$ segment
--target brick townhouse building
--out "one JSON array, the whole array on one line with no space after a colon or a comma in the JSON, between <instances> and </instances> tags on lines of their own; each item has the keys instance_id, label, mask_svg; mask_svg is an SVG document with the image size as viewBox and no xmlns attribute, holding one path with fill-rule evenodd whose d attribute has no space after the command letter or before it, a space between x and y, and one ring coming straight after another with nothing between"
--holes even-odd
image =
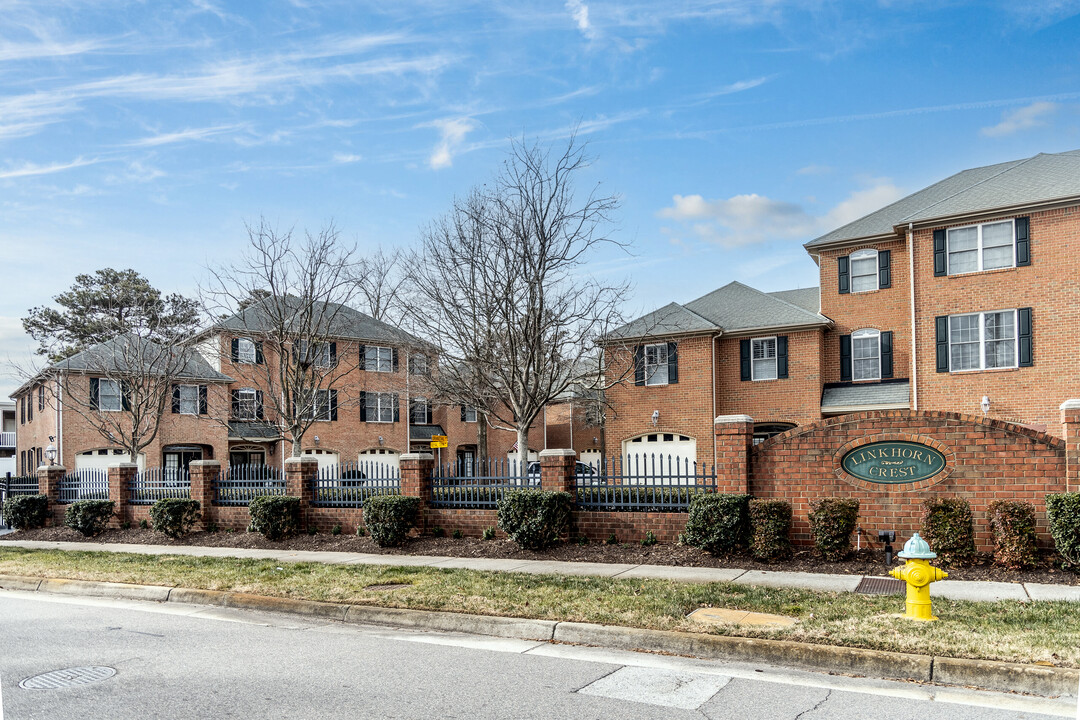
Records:
<instances>
[{"instance_id":1,"label":"brick townhouse building","mask_svg":"<svg viewBox=\"0 0 1080 720\"><path fill-rule=\"evenodd\" d=\"M827 417L872 410L935 410L985 416L1060 435L1060 402L1080 394L1080 362L1071 351L1080 318L1080 151L1049 154L963 171L805 244L806 250L819 267L820 288L765 293L735 282L685 304L672 303L628 324L607 338L606 361L610 373L628 378L608 392L607 454L615 455L644 452L715 463L714 417L747 414L754 419L755 441Z\"/></svg>"},{"instance_id":2,"label":"brick townhouse building","mask_svg":"<svg viewBox=\"0 0 1080 720\"><path fill-rule=\"evenodd\" d=\"M316 370L338 371L314 392L313 420L303 439L302 453L316 458L321 467L343 463L370 462L396 469L401 453L429 450L432 435L448 435L449 447L440 454L443 462L477 460L478 432L482 417L472 408L434 403L426 378L437 366L438 348L405 332L343 305L333 309L332 332L319 336L326 340L301 350L310 354ZM282 438L270 393L279 392L277 357L271 349L268 330L255 307L235 314L198 336L182 377L175 383L156 438L137 459L141 467L187 467L192 460L216 459L227 465L267 465L279 468L292 451L291 438ZM100 360L112 355L111 340L47 368L13 394L18 410L18 472L25 475L41 464L49 444L57 448L57 462L71 469L98 468L129 460L125 452L96 429L99 413L126 411L121 381L104 377ZM599 453L597 429L584 426L584 411L569 398L546 409L530 435L530 456L556 442L570 442ZM515 433L491 427L488 431L488 454L504 458L515 448ZM92 408L69 400L65 411L64 390L99 400Z\"/></svg>"}]
</instances>

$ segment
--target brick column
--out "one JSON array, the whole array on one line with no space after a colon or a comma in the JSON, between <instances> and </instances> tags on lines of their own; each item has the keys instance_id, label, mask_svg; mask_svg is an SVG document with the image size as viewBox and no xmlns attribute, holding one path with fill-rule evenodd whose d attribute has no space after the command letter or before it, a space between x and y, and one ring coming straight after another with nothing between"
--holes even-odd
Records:
<instances>
[{"instance_id":1,"label":"brick column","mask_svg":"<svg viewBox=\"0 0 1080 720\"><path fill-rule=\"evenodd\" d=\"M292 496L300 498L300 512L301 520L305 530L310 520L310 511L314 498L314 488L313 483L318 473L318 462L312 457L289 457L285 461L286 494Z\"/></svg>"},{"instance_id":2,"label":"brick column","mask_svg":"<svg viewBox=\"0 0 1080 720\"><path fill-rule=\"evenodd\" d=\"M1066 444L1066 475L1065 479L1066 491L1074 491L1080 489L1080 399L1069 399L1060 405L1062 428L1062 436Z\"/></svg>"},{"instance_id":3,"label":"brick column","mask_svg":"<svg viewBox=\"0 0 1080 720\"><path fill-rule=\"evenodd\" d=\"M749 460L753 442L753 419L747 415L728 415L716 417L714 421L717 455L716 463L717 487L718 492L746 494L749 487Z\"/></svg>"},{"instance_id":4,"label":"brick column","mask_svg":"<svg viewBox=\"0 0 1080 720\"><path fill-rule=\"evenodd\" d=\"M114 520L109 523L118 526L123 522L130 519L128 515L128 509L130 493L130 488L138 471L138 466L134 463L120 463L108 466L109 499L114 502Z\"/></svg>"},{"instance_id":5,"label":"brick column","mask_svg":"<svg viewBox=\"0 0 1080 720\"><path fill-rule=\"evenodd\" d=\"M48 495L48 518L52 519L54 525L62 522L62 512L58 518L55 513L59 509L60 482L67 473L66 467L58 465L47 466L43 465L37 468L38 490L39 494Z\"/></svg>"},{"instance_id":6,"label":"brick column","mask_svg":"<svg viewBox=\"0 0 1080 720\"><path fill-rule=\"evenodd\" d=\"M191 462L189 466L190 480L190 498L199 502L201 515L201 527L205 530L209 524L216 524L216 512L213 504L214 494L214 485L219 475L221 467L220 461L214 460L200 460Z\"/></svg>"},{"instance_id":7,"label":"brick column","mask_svg":"<svg viewBox=\"0 0 1080 720\"><path fill-rule=\"evenodd\" d=\"M575 469L577 454L573 449L550 449L539 452L539 457L541 468L541 488L545 490L567 492L576 497L576 486Z\"/></svg>"},{"instance_id":8,"label":"brick column","mask_svg":"<svg viewBox=\"0 0 1080 720\"><path fill-rule=\"evenodd\" d=\"M427 510L432 500L432 477L434 469L434 456L430 453L408 453L400 456L399 462L400 474L400 492L404 496L420 497L420 504L417 525L422 535L427 527Z\"/></svg>"}]
</instances>

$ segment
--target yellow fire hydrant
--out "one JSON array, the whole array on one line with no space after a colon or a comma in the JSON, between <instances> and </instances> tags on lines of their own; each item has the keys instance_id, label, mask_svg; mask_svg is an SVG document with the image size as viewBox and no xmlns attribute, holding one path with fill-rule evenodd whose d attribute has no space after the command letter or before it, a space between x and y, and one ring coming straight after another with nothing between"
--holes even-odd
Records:
<instances>
[{"instance_id":1,"label":"yellow fire hydrant","mask_svg":"<svg viewBox=\"0 0 1080 720\"><path fill-rule=\"evenodd\" d=\"M907 561L904 566L890 571L890 575L905 582L907 586L906 605L906 617L917 620L928 621L938 620L932 615L929 583L947 578L948 574L936 567L931 566L928 561L938 556L916 532L905 544L898 556Z\"/></svg>"}]
</instances>

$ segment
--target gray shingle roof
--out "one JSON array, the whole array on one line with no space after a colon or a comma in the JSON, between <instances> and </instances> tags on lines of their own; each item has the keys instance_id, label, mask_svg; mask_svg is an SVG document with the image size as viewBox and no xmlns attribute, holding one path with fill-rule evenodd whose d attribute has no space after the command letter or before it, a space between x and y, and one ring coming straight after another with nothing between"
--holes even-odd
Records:
<instances>
[{"instance_id":1,"label":"gray shingle roof","mask_svg":"<svg viewBox=\"0 0 1080 720\"><path fill-rule=\"evenodd\" d=\"M446 434L441 425L410 425L410 441L430 441L433 435L444 435Z\"/></svg>"},{"instance_id":2,"label":"gray shingle roof","mask_svg":"<svg viewBox=\"0 0 1080 720\"><path fill-rule=\"evenodd\" d=\"M693 334L701 332L715 332L721 330L714 323L676 303L673 302L632 321L610 333L609 338L628 338L650 336L659 336L679 334Z\"/></svg>"},{"instance_id":3,"label":"gray shingle roof","mask_svg":"<svg viewBox=\"0 0 1080 720\"><path fill-rule=\"evenodd\" d=\"M990 211L1080 196L1080 150L1053 154L1041 154L1028 158L963 171L908 196L807 243L808 249L833 243L894 234L897 226L956 216Z\"/></svg>"},{"instance_id":4,"label":"gray shingle roof","mask_svg":"<svg viewBox=\"0 0 1080 720\"><path fill-rule=\"evenodd\" d=\"M273 440L280 438L280 432L277 427L268 423L261 421L229 421L228 426L228 437L232 439L267 440Z\"/></svg>"},{"instance_id":5,"label":"gray shingle roof","mask_svg":"<svg viewBox=\"0 0 1080 720\"><path fill-rule=\"evenodd\" d=\"M160 365L163 372L171 363L163 354L163 349L151 340L130 335L123 335L91 347L66 359L52 365L47 369L56 371L65 370L80 372L102 372L121 373L139 371L136 365L142 364L144 369L153 370L154 365ZM183 366L177 374L178 379L204 380L214 382L232 382L232 378L214 370L194 349L186 348L179 351Z\"/></svg>"},{"instance_id":6,"label":"gray shingle roof","mask_svg":"<svg viewBox=\"0 0 1080 720\"><path fill-rule=\"evenodd\" d=\"M826 386L822 394L821 409L822 413L837 412L848 412L872 409L901 409L910 407L910 382L898 382L859 384L836 386Z\"/></svg>"},{"instance_id":7,"label":"gray shingle roof","mask_svg":"<svg viewBox=\"0 0 1080 720\"><path fill-rule=\"evenodd\" d=\"M767 294L797 306L814 313L820 313L820 287L807 288L782 291L771 292Z\"/></svg>"}]
</instances>

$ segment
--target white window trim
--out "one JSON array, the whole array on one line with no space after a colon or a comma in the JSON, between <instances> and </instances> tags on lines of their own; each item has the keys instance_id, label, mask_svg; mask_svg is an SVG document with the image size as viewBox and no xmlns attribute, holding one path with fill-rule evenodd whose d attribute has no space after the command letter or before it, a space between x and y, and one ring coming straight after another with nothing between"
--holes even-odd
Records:
<instances>
[{"instance_id":1,"label":"white window trim","mask_svg":"<svg viewBox=\"0 0 1080 720\"><path fill-rule=\"evenodd\" d=\"M1011 264L998 268L992 268L992 270L1000 270L1017 267L1016 262L1016 228L1015 219L997 220L981 223L955 227L946 229L946 242L945 247L947 275L962 275L985 271L983 266L984 262L983 231L983 226L1008 222L1012 229L1012 240L1011 245L1012 260ZM977 228L977 244L976 251L978 262L977 269L963 272L953 272L951 266L951 233L962 229Z\"/></svg>"},{"instance_id":2,"label":"white window trim","mask_svg":"<svg viewBox=\"0 0 1080 720\"><path fill-rule=\"evenodd\" d=\"M244 388L238 390L237 400L238 420L247 421L253 421L258 419L258 399L257 390L250 388ZM242 412L245 402L245 396L250 396L247 398L250 402L251 411L249 415Z\"/></svg>"},{"instance_id":3,"label":"white window trim","mask_svg":"<svg viewBox=\"0 0 1080 720\"><path fill-rule=\"evenodd\" d=\"M98 410L104 412L123 412L123 392L122 383L117 380L113 380L105 378L98 378ZM117 398L118 407L114 408L106 408L103 404L104 393L102 393L102 384L109 383L116 385L117 393L115 397Z\"/></svg>"},{"instance_id":4,"label":"white window trim","mask_svg":"<svg viewBox=\"0 0 1080 720\"><path fill-rule=\"evenodd\" d=\"M948 338L949 372L957 374L979 372L1015 369L1019 368L1019 354L1020 350L1019 329L1019 317L1017 309L1003 309L966 313L959 313L948 316ZM1007 311L1013 313L1013 324L1014 332L1013 337L1014 349L1013 364L1009 365L990 368L986 367L986 343L984 315L989 314L1006 313ZM980 367L960 370L953 370L952 365L952 317L979 316L979 351Z\"/></svg>"},{"instance_id":5,"label":"white window trim","mask_svg":"<svg viewBox=\"0 0 1080 720\"><path fill-rule=\"evenodd\" d=\"M330 389L316 389L311 392L313 392L311 405L302 412L301 418L305 420L310 420L314 422L331 422L331 410ZM325 416L320 416L318 412L320 405L320 397L325 398Z\"/></svg>"},{"instance_id":6,"label":"white window trim","mask_svg":"<svg viewBox=\"0 0 1080 720\"><path fill-rule=\"evenodd\" d=\"M669 385L669 377L666 368L670 362L668 355L668 343L652 343L643 346L642 353L642 361L644 368L646 386L657 387ZM649 371L648 354L650 348L663 348L664 362L652 365L653 368L665 367L664 382L655 382L651 381L656 372L655 369L651 375Z\"/></svg>"},{"instance_id":7,"label":"white window trim","mask_svg":"<svg viewBox=\"0 0 1080 720\"><path fill-rule=\"evenodd\" d=\"M424 376L428 375L428 356L422 353L414 353L409 355L409 374L413 376ZM417 371L415 367L417 359L423 363L423 368ZM392 368L392 350L391 352L391 370Z\"/></svg>"},{"instance_id":8,"label":"white window trim","mask_svg":"<svg viewBox=\"0 0 1080 720\"><path fill-rule=\"evenodd\" d=\"M365 347L365 354L364 363L365 371L372 372L380 372L393 373L393 348L388 346L380 346L370 345ZM386 351L389 355L389 369L385 370L379 370L380 363L379 359L380 351ZM369 367L367 354L373 350L377 351L374 362L374 367Z\"/></svg>"},{"instance_id":9,"label":"white window trim","mask_svg":"<svg viewBox=\"0 0 1080 720\"><path fill-rule=\"evenodd\" d=\"M880 289L880 278L878 260L879 254L877 249L864 249L852 253L849 257L849 293L856 294L866 292L871 292ZM855 290L855 281L854 264L856 260L863 260L872 256L874 259L872 276L874 279L874 287L863 290Z\"/></svg>"},{"instance_id":10,"label":"white window trim","mask_svg":"<svg viewBox=\"0 0 1080 720\"><path fill-rule=\"evenodd\" d=\"M751 338L751 351L750 355L751 375L751 380L755 382L764 382L777 380L778 378L777 336L769 336L767 337ZM774 355L772 359L774 368L774 376L759 378L755 376L754 347L754 343L759 342L765 342L772 339L773 345ZM769 358L762 358L766 360Z\"/></svg>"},{"instance_id":11,"label":"white window trim","mask_svg":"<svg viewBox=\"0 0 1080 720\"><path fill-rule=\"evenodd\" d=\"M410 423L414 425L428 425L426 419L428 412L428 406L429 400L425 397L417 397L412 399L412 406L410 409ZM416 420L412 413L419 411L422 405L423 407L423 419L419 420Z\"/></svg>"},{"instance_id":12,"label":"white window trim","mask_svg":"<svg viewBox=\"0 0 1080 720\"><path fill-rule=\"evenodd\" d=\"M330 342L311 342L304 340L300 340L300 355L303 360L310 362L313 367L324 368L329 368L333 366L333 359L330 352L331 345Z\"/></svg>"},{"instance_id":13,"label":"white window trim","mask_svg":"<svg viewBox=\"0 0 1080 720\"><path fill-rule=\"evenodd\" d=\"M853 382L868 382L879 381L882 379L881 366L882 357L881 348L881 331L871 328L865 328L854 331L851 335L852 344L851 361L851 377ZM856 362L854 340L855 342L857 334L862 336L859 338L873 336L877 342L877 372L875 377L859 378L856 377Z\"/></svg>"},{"instance_id":14,"label":"white window trim","mask_svg":"<svg viewBox=\"0 0 1080 720\"><path fill-rule=\"evenodd\" d=\"M179 414L186 415L191 415L198 416L200 407L200 394L198 385L182 384L178 386L179 388ZM195 412L184 412L184 390L190 388L195 390Z\"/></svg>"},{"instance_id":15,"label":"white window trim","mask_svg":"<svg viewBox=\"0 0 1080 720\"><path fill-rule=\"evenodd\" d=\"M387 392L375 392L366 394L365 403L366 422L372 423L393 424L393 393ZM390 419L385 421L381 419L382 404L384 397L388 404ZM375 419L372 419L370 409L368 402L373 394L376 398L374 407L375 411Z\"/></svg>"},{"instance_id":16,"label":"white window trim","mask_svg":"<svg viewBox=\"0 0 1080 720\"><path fill-rule=\"evenodd\" d=\"M249 338L240 337L242 338L238 338L237 349L237 362L245 364L257 364L257 353L255 341ZM250 344L250 359L245 358L244 343Z\"/></svg>"},{"instance_id":17,"label":"white window trim","mask_svg":"<svg viewBox=\"0 0 1080 720\"><path fill-rule=\"evenodd\" d=\"M470 423L474 423L478 422L478 413L476 408L471 406L465 405L465 422ZM470 412L472 417L470 418Z\"/></svg>"}]
</instances>

